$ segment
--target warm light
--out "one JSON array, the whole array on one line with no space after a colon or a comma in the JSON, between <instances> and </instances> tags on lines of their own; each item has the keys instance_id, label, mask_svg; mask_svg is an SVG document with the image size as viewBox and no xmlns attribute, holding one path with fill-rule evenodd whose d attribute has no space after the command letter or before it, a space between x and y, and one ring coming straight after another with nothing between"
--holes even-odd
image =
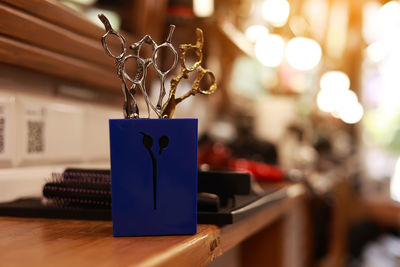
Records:
<instances>
[{"instance_id":1,"label":"warm light","mask_svg":"<svg viewBox=\"0 0 400 267\"><path fill-rule=\"evenodd\" d=\"M193 10L196 16L199 17L208 17L212 15L214 11L214 0L193 0Z\"/></svg>"},{"instance_id":2,"label":"warm light","mask_svg":"<svg viewBox=\"0 0 400 267\"><path fill-rule=\"evenodd\" d=\"M336 105L335 110L339 116L344 122L349 123L355 123L359 121L362 117L363 113L363 110L361 106L358 102L358 100L357 96L353 91L349 90L346 90L341 93L340 100L339 100Z\"/></svg>"},{"instance_id":3,"label":"warm light","mask_svg":"<svg viewBox=\"0 0 400 267\"><path fill-rule=\"evenodd\" d=\"M330 92L326 90L320 90L317 96L317 104L320 110L324 111L325 112L330 112L334 111L335 107L335 103L336 103L335 99L331 98L337 96L334 94L330 94Z\"/></svg>"},{"instance_id":4,"label":"warm light","mask_svg":"<svg viewBox=\"0 0 400 267\"><path fill-rule=\"evenodd\" d=\"M400 15L399 17L400 11L400 3L396 1L390 1L381 7L378 13L378 21L383 30L385 28L390 28L398 26L400 22Z\"/></svg>"},{"instance_id":5,"label":"warm light","mask_svg":"<svg viewBox=\"0 0 400 267\"><path fill-rule=\"evenodd\" d=\"M266 0L263 5L262 10L262 14L265 20L271 24L272 26L279 27L284 26L287 21L289 14L290 10L290 6L288 2L285 0Z\"/></svg>"},{"instance_id":6,"label":"warm light","mask_svg":"<svg viewBox=\"0 0 400 267\"><path fill-rule=\"evenodd\" d=\"M326 90L331 90L335 91L344 90L348 90L350 87L350 82L349 78L346 73L339 71L329 71L325 73L321 77L320 81L320 85L321 89Z\"/></svg>"},{"instance_id":7,"label":"warm light","mask_svg":"<svg viewBox=\"0 0 400 267\"><path fill-rule=\"evenodd\" d=\"M330 15L329 13L331 4L332 4L330 0L306 0L302 2L302 15L304 16L305 22L308 26L306 30L310 33L311 36L317 40L321 41L325 41L326 33L329 20ZM294 32L295 36L302 36L297 34Z\"/></svg>"},{"instance_id":8,"label":"warm light","mask_svg":"<svg viewBox=\"0 0 400 267\"><path fill-rule=\"evenodd\" d=\"M372 60L374 62L378 62L384 59L386 55L386 50L384 46L381 42L375 42L368 46L366 50L368 58Z\"/></svg>"},{"instance_id":9,"label":"warm light","mask_svg":"<svg viewBox=\"0 0 400 267\"><path fill-rule=\"evenodd\" d=\"M344 123L353 124L358 122L362 119L364 112L363 108L358 101L358 97L353 91L349 90L350 85L350 81L347 75L340 71L328 71L321 76L320 83L321 89L317 96L317 104L320 110L332 113L330 114L336 118L340 118Z\"/></svg>"},{"instance_id":10,"label":"warm light","mask_svg":"<svg viewBox=\"0 0 400 267\"><path fill-rule=\"evenodd\" d=\"M346 89L346 84L342 80L342 86L335 89L333 87L329 87L326 89L321 89L317 96L317 105L322 111L329 112L336 118L340 118L344 122L349 124L353 124L358 122L362 119L364 112L363 108L358 101L358 97L353 91Z\"/></svg>"},{"instance_id":11,"label":"warm light","mask_svg":"<svg viewBox=\"0 0 400 267\"><path fill-rule=\"evenodd\" d=\"M342 99L343 95L344 94L346 90L341 90L339 87L338 90L327 90L321 89L318 94L317 97L317 104L320 110L324 111L325 112L332 112L336 111L338 106Z\"/></svg>"},{"instance_id":12,"label":"warm light","mask_svg":"<svg viewBox=\"0 0 400 267\"><path fill-rule=\"evenodd\" d=\"M339 115L342 121L349 124L354 124L358 122L362 119L364 112L363 108L360 103L356 102L351 105L346 106L342 109L338 111L339 113Z\"/></svg>"},{"instance_id":13,"label":"warm light","mask_svg":"<svg viewBox=\"0 0 400 267\"><path fill-rule=\"evenodd\" d=\"M288 62L292 67L296 69L306 71L304 70L309 70L315 67L319 63L322 54L320 46L317 42L311 39L302 37L297 37L290 40L287 45L286 50L286 58Z\"/></svg>"},{"instance_id":14,"label":"warm light","mask_svg":"<svg viewBox=\"0 0 400 267\"><path fill-rule=\"evenodd\" d=\"M362 17L363 15L362 22L362 32L364 40L369 44L375 41L379 38L380 32L379 28L378 17L379 11L382 6L382 4L377 1L368 1L363 5L362 12Z\"/></svg>"},{"instance_id":15,"label":"warm light","mask_svg":"<svg viewBox=\"0 0 400 267\"><path fill-rule=\"evenodd\" d=\"M344 52L348 43L348 37L352 35L349 32L349 17L352 17L349 13L349 6L350 4L346 1L330 1L330 4L328 20L328 27L326 32L324 45L326 53L329 57L341 60Z\"/></svg>"},{"instance_id":16,"label":"warm light","mask_svg":"<svg viewBox=\"0 0 400 267\"><path fill-rule=\"evenodd\" d=\"M263 37L267 36L269 33L268 29L264 26L260 25L252 25L247 28L245 33L247 37L250 41L255 42Z\"/></svg>"},{"instance_id":17,"label":"warm light","mask_svg":"<svg viewBox=\"0 0 400 267\"><path fill-rule=\"evenodd\" d=\"M294 16L290 19L289 24L289 26L295 36L300 36L304 34L309 26L306 20L301 16Z\"/></svg>"},{"instance_id":18,"label":"warm light","mask_svg":"<svg viewBox=\"0 0 400 267\"><path fill-rule=\"evenodd\" d=\"M400 158L399 158L396 163L396 164L393 177L391 178L390 189L391 198L396 201L399 202L400 202Z\"/></svg>"},{"instance_id":19,"label":"warm light","mask_svg":"<svg viewBox=\"0 0 400 267\"><path fill-rule=\"evenodd\" d=\"M278 35L274 34L269 34L256 42L255 49L255 54L257 58L260 62L266 66L270 67L274 67L278 66L281 62L283 58L284 50L284 42L282 38Z\"/></svg>"}]
</instances>

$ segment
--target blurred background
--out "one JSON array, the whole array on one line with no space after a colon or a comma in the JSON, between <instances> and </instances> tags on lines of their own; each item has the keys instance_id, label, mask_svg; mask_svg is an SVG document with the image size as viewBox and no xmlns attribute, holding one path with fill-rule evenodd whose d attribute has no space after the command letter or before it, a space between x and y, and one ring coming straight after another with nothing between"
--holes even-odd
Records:
<instances>
[{"instance_id":1,"label":"blurred background","mask_svg":"<svg viewBox=\"0 0 400 267\"><path fill-rule=\"evenodd\" d=\"M223 157L235 157L277 166L286 172L300 171L332 215L327 222L321 222L326 232L316 241L310 262L324 266L400 266L399 216L400 182L400 1L350 0L118 0L92 0L32 1L32 5L19 1L5 0L0 5L0 164L0 202L21 196L38 194L47 173L72 164L79 166L109 166L108 118L122 118L122 92L112 59L107 57L99 41L105 30L96 15L104 12L115 29L121 32L130 44L137 41L145 34L150 34L157 43L161 43L167 35L169 23L177 26L171 41L176 48L183 43L195 43L195 27L203 29L205 42L203 66L214 71L219 88L214 95L191 97L177 107L175 117L199 117L199 163L201 169L220 168ZM160 84L156 73L150 70L147 87L152 100L157 97ZM193 78L178 87L178 96L190 89ZM160 58L162 66L170 66L172 57L164 52ZM141 110L145 110L143 97L139 94L138 99ZM180 71L178 67L165 84ZM339 226L334 226L335 218L339 218Z\"/></svg>"}]
</instances>

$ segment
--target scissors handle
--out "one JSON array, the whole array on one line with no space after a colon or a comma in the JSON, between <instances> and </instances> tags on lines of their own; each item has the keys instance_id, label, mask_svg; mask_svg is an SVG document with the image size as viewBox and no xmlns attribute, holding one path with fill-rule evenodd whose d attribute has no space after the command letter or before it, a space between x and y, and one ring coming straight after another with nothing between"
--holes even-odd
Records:
<instances>
[{"instance_id":1,"label":"scissors handle","mask_svg":"<svg viewBox=\"0 0 400 267\"><path fill-rule=\"evenodd\" d=\"M151 60L151 58L143 58L140 56L140 52L143 45L143 44L147 44L151 46L152 48L152 53L154 54L155 47L157 46L157 45L153 39L149 35L145 35L142 39L135 43L131 45L130 46L129 48L133 50L135 55L142 59L147 59Z\"/></svg>"},{"instance_id":2,"label":"scissors handle","mask_svg":"<svg viewBox=\"0 0 400 267\"><path fill-rule=\"evenodd\" d=\"M98 17L104 25L106 32L102 37L101 40L103 47L108 55L113 58L118 62L122 60L126 53L126 42L125 38L112 28L112 27L109 21L105 15L99 13ZM107 44L107 38L110 34L118 37L121 43L122 52L117 56L112 53Z\"/></svg>"},{"instance_id":3,"label":"scissors handle","mask_svg":"<svg viewBox=\"0 0 400 267\"><path fill-rule=\"evenodd\" d=\"M213 94L217 88L217 85L215 76L213 72L207 69L205 69L200 66L197 70L198 72L198 74L192 86L192 94L195 94L199 92L199 93L207 95ZM200 86L200 84L202 80L208 74L211 80L211 85L206 89L202 89Z\"/></svg>"},{"instance_id":4,"label":"scissors handle","mask_svg":"<svg viewBox=\"0 0 400 267\"><path fill-rule=\"evenodd\" d=\"M157 72L160 76L165 75L166 75L175 68L176 65L178 61L178 54L176 50L172 44L171 43L172 34L173 34L175 27L175 25L170 25L169 28L169 33L167 37L165 42L159 45L156 45L152 54L152 59L153 65ZM173 53L174 57L174 61L172 65L165 71L162 71L160 67L158 66L157 61L158 52L159 52L161 48L163 48L164 47L168 49Z\"/></svg>"},{"instance_id":5,"label":"scissors handle","mask_svg":"<svg viewBox=\"0 0 400 267\"><path fill-rule=\"evenodd\" d=\"M139 118L139 111L138 106L134 97L135 90L131 88L129 89L127 84L126 77L128 76L125 72L124 68L124 64L126 52L126 43L125 38L112 28L111 24L105 15L99 13L98 17L104 25L106 32L101 39L102 45L108 55L114 59L116 63L117 73L118 77L121 79L122 85L122 90L124 97L123 113L125 119L135 118ZM107 37L111 34L117 36L121 42L122 52L117 56L112 53L108 47L107 42Z\"/></svg>"}]
</instances>

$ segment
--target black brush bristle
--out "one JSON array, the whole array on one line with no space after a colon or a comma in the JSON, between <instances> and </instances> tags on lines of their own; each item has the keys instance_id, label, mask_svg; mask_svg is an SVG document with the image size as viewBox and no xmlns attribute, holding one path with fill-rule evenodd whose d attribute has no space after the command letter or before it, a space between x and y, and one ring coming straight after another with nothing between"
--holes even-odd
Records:
<instances>
[{"instance_id":1,"label":"black brush bristle","mask_svg":"<svg viewBox=\"0 0 400 267\"><path fill-rule=\"evenodd\" d=\"M73 207L78 208L111 208L111 185L110 170L97 170L75 169L67 169L62 173L52 173L52 179L45 184L43 188L43 195L46 201L47 205L56 206L62 208L69 208Z\"/></svg>"}]
</instances>

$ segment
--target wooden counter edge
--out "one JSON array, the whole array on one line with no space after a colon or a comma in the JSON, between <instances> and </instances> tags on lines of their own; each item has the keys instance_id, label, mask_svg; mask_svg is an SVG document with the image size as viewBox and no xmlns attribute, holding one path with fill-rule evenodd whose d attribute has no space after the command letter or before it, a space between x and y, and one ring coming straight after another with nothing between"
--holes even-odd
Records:
<instances>
[{"instance_id":1,"label":"wooden counter edge","mask_svg":"<svg viewBox=\"0 0 400 267\"><path fill-rule=\"evenodd\" d=\"M233 224L220 227L213 225L198 224L197 235L169 236L112 238L111 233L111 221L92 221L51 219L21 218L5 217L0 219L3 230L0 234L3 238L0 246L3 250L12 249L1 256L0 260L10 263L29 264L33 266L73 265L79 263L89 266L101 264L111 266L205 266L221 255L257 233L261 232L269 226L283 218L288 218L298 207L306 196L304 187L298 184L292 184L283 187L286 197L279 201L274 202L251 215ZM18 242L24 242L23 246L19 246ZM146 248L140 249L145 244ZM35 245L31 250L31 244Z\"/></svg>"}]
</instances>

